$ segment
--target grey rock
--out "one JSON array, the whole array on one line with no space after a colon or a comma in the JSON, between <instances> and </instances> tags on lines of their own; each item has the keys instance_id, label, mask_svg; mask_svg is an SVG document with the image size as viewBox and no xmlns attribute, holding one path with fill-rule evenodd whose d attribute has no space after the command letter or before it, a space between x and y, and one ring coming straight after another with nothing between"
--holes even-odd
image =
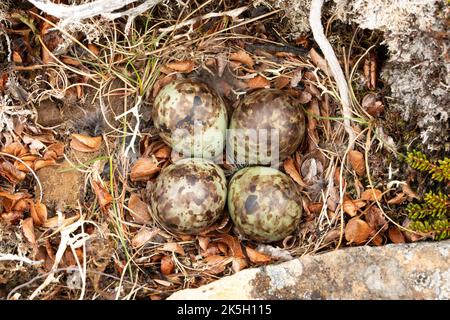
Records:
<instances>
[{"instance_id":1,"label":"grey rock","mask_svg":"<svg viewBox=\"0 0 450 320\"><path fill-rule=\"evenodd\" d=\"M175 300L234 299L385 299L450 299L450 240L438 243L427 242L399 245L388 245L380 247L372 247L366 246L343 249L318 255L309 255L280 264L244 270L237 273L196 289L187 289L176 292L168 299Z\"/></svg>"}]
</instances>

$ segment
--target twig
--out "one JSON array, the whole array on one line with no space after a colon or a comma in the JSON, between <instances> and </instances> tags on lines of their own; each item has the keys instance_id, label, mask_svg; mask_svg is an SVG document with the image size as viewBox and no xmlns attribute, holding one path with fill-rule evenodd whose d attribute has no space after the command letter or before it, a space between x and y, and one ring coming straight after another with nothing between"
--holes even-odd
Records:
<instances>
[{"instance_id":1,"label":"twig","mask_svg":"<svg viewBox=\"0 0 450 320\"><path fill-rule=\"evenodd\" d=\"M0 261L17 261L32 265L38 265L43 263L43 261L35 261L30 259L26 257L10 254L4 254L0 253Z\"/></svg>"},{"instance_id":2,"label":"twig","mask_svg":"<svg viewBox=\"0 0 450 320\"><path fill-rule=\"evenodd\" d=\"M327 61L331 72L335 80L339 90L340 99L342 104L342 111L344 118L344 126L349 138L348 150L352 150L355 142L355 136L349 120L352 116L350 108L349 90L347 84L344 74L331 45L327 39L324 33L323 27L321 23L321 11L324 0L312 0L311 5L309 19L310 26L315 40L319 46Z\"/></svg>"},{"instance_id":3,"label":"twig","mask_svg":"<svg viewBox=\"0 0 450 320\"><path fill-rule=\"evenodd\" d=\"M248 6L243 6L245 7L242 7L227 11L217 13L213 12L206 14L202 16L193 18L185 21L181 23L168 27L159 29L159 32L170 32L176 30L185 26L189 26L194 24L199 21L216 17L226 16L230 16L234 19L238 17L241 14L248 9Z\"/></svg>"},{"instance_id":4,"label":"twig","mask_svg":"<svg viewBox=\"0 0 450 320\"><path fill-rule=\"evenodd\" d=\"M100 15L109 20L113 20L125 16L135 17L159 3L163 0L146 0L145 2L134 8L119 12L113 12L140 0L97 0L88 3L77 5L72 5L56 4L49 0L27 0L39 9L48 14L67 21L78 21Z\"/></svg>"}]
</instances>

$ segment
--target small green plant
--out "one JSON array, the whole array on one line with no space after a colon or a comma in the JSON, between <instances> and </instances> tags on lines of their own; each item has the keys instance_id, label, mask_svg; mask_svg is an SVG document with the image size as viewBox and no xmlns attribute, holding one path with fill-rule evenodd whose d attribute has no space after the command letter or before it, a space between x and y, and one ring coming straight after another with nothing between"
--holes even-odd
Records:
<instances>
[{"instance_id":1,"label":"small green plant","mask_svg":"<svg viewBox=\"0 0 450 320\"><path fill-rule=\"evenodd\" d=\"M449 219L450 213L450 204L449 195L441 191L437 192L429 191L425 195L420 203L411 203L405 208L409 218L412 222L410 228L415 231L425 233L433 233L435 241L450 238L450 223ZM426 155L419 151L415 150L407 153L406 162L414 169L431 174L431 179L440 182L450 182L450 158L445 157L443 160L432 161L428 159Z\"/></svg>"}]
</instances>

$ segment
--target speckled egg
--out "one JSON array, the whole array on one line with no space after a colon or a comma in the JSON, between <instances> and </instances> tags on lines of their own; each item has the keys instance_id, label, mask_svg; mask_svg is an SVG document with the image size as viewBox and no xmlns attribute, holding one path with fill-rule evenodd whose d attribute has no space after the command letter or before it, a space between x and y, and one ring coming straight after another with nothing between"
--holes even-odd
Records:
<instances>
[{"instance_id":1,"label":"speckled egg","mask_svg":"<svg viewBox=\"0 0 450 320\"><path fill-rule=\"evenodd\" d=\"M161 172L156 181L151 194L151 204L152 210L158 221L170 230L177 233L186 234L197 234L209 227L221 216L226 202L227 189L226 184L226 179L221 168L208 160L195 158L181 160L167 167Z\"/></svg>"},{"instance_id":2,"label":"speckled egg","mask_svg":"<svg viewBox=\"0 0 450 320\"><path fill-rule=\"evenodd\" d=\"M262 89L251 93L245 96L234 111L231 117L229 129L232 129L228 136L227 147L229 151L227 153L231 162L244 165L253 164L259 164L264 165L271 164L275 164L283 160L295 151L303 140L305 135L306 126L305 121L305 115L300 103L295 98L283 91L274 89Z\"/></svg>"},{"instance_id":3,"label":"speckled egg","mask_svg":"<svg viewBox=\"0 0 450 320\"><path fill-rule=\"evenodd\" d=\"M297 229L302 215L302 201L296 184L285 174L273 168L257 166L245 168L237 172L230 181L228 195L228 211L237 229L244 237L261 242L270 242L282 240Z\"/></svg>"},{"instance_id":4,"label":"speckled egg","mask_svg":"<svg viewBox=\"0 0 450 320\"><path fill-rule=\"evenodd\" d=\"M176 151L187 157L207 158L211 159L217 156L223 152L226 131L228 123L227 111L224 102L218 94L205 83L191 79L174 81L163 87L156 97L152 111L152 117L155 127L160 130L160 135L162 139Z\"/></svg>"}]
</instances>

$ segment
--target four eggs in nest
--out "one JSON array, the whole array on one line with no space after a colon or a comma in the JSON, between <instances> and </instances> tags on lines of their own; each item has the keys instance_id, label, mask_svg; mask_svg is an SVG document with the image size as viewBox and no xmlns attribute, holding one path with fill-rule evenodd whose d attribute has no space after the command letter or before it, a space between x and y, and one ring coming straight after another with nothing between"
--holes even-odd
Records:
<instances>
[{"instance_id":1,"label":"four eggs in nest","mask_svg":"<svg viewBox=\"0 0 450 320\"><path fill-rule=\"evenodd\" d=\"M272 89L262 89L249 93L241 100L229 119L226 105L220 96L204 82L190 79L173 81L162 88L155 99L152 111L152 119L163 141L185 158L165 168L157 178L150 199L153 213L158 222L173 232L185 234L198 234L207 229L220 218L226 205L237 230L243 237L262 242L271 242L280 240L295 231L300 222L302 211L302 202L298 187L288 176L273 167L293 153L303 141L305 133L305 117L301 104L293 97L283 91ZM228 161L245 167L235 173L228 185L223 171L213 160L222 159L225 147Z\"/></svg>"}]
</instances>

